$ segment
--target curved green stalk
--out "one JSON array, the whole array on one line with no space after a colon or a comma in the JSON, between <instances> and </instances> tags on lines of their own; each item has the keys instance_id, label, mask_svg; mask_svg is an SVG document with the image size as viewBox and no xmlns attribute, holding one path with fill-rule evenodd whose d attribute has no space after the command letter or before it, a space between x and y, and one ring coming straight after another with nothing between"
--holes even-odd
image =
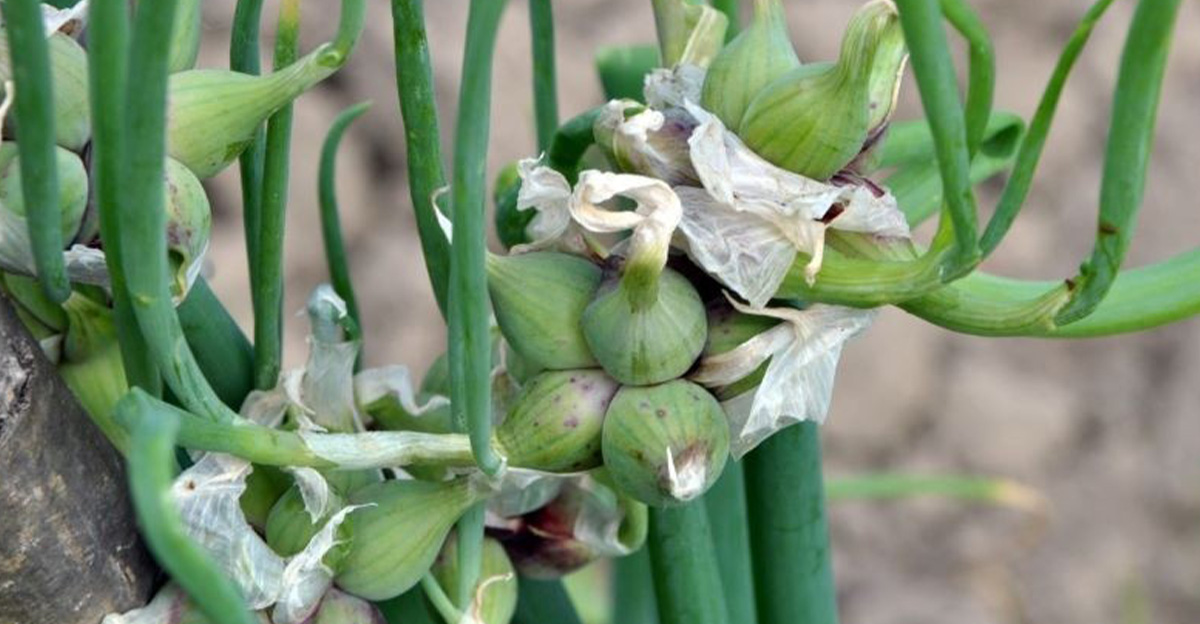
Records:
<instances>
[{"instance_id":1,"label":"curved green stalk","mask_svg":"<svg viewBox=\"0 0 1200 624\"><path fill-rule=\"evenodd\" d=\"M1075 62L1086 44L1095 25L1114 0L1098 0L1083 17L1061 54L1022 141L1009 177L996 208L981 238L980 245L982 255L986 257L996 248L1011 226L1026 199L1039 160L1064 86Z\"/></svg>"},{"instance_id":2,"label":"curved green stalk","mask_svg":"<svg viewBox=\"0 0 1200 624\"><path fill-rule=\"evenodd\" d=\"M436 300L444 318L448 312L447 301L450 267L450 245L442 231L435 214L434 195L446 185L440 146L439 126L423 12L423 0L391 0L397 87L405 132L408 181L426 268Z\"/></svg>"},{"instance_id":3,"label":"curved green stalk","mask_svg":"<svg viewBox=\"0 0 1200 624\"><path fill-rule=\"evenodd\" d=\"M162 382L154 358L143 337L131 302L123 268L119 213L124 183L122 168L123 161L127 54L129 43L129 28L126 3L121 0L94 0L89 4L88 18L92 28L88 44L89 93L92 127L92 184L111 287L115 322L126 377L131 387L139 387L154 396L161 396Z\"/></svg>"},{"instance_id":4,"label":"curved green stalk","mask_svg":"<svg viewBox=\"0 0 1200 624\"><path fill-rule=\"evenodd\" d=\"M518 584L519 595L515 614L512 620L513 624L582 624L561 580L543 580L520 577Z\"/></svg>"},{"instance_id":5,"label":"curved green stalk","mask_svg":"<svg viewBox=\"0 0 1200 624\"><path fill-rule=\"evenodd\" d=\"M261 201L263 166L263 151L264 131L260 128L251 143L239 157L239 169L243 210L243 227L247 254L251 293L255 293L258 282L258 239L261 221ZM259 38L263 0L238 0L234 15L230 47L230 67L233 71L256 75L260 73Z\"/></svg>"},{"instance_id":6,"label":"curved green stalk","mask_svg":"<svg viewBox=\"0 0 1200 624\"><path fill-rule=\"evenodd\" d=\"M588 148L595 143L593 126L603 107L596 107L573 117L563 124L554 135L546 154L547 165L561 173L573 184L578 177L580 161Z\"/></svg>"},{"instance_id":7,"label":"curved green stalk","mask_svg":"<svg viewBox=\"0 0 1200 624\"><path fill-rule=\"evenodd\" d=\"M71 290L64 263L61 207L58 201L58 184L55 152L56 142L49 47L45 34L40 2L36 0L3 0L4 26L8 36L14 86L15 116L20 122L20 139L17 143L20 162L21 186L25 198L27 227L37 275L45 294L53 301L61 304L69 297Z\"/></svg>"},{"instance_id":8,"label":"curved green stalk","mask_svg":"<svg viewBox=\"0 0 1200 624\"><path fill-rule=\"evenodd\" d=\"M1142 0L1135 11L1122 54L1114 98L1100 194L1100 211L1095 244L1090 259L1081 266L1070 300L1057 316L1056 321L1061 326L1082 319L1094 311L1113 285L1130 244L1143 195L1166 64L1180 0Z\"/></svg>"},{"instance_id":9,"label":"curved green stalk","mask_svg":"<svg viewBox=\"0 0 1200 624\"><path fill-rule=\"evenodd\" d=\"M199 277L189 291L187 297L176 309L185 338L195 357L198 367L221 401L235 411L239 409L245 398L253 388L253 349L249 341L204 279Z\"/></svg>"},{"instance_id":10,"label":"curved green stalk","mask_svg":"<svg viewBox=\"0 0 1200 624\"><path fill-rule=\"evenodd\" d=\"M730 622L756 622L757 618L755 605L753 571L751 561L743 466L740 461L728 461L721 475L704 497L717 561Z\"/></svg>"},{"instance_id":11,"label":"curved green stalk","mask_svg":"<svg viewBox=\"0 0 1200 624\"><path fill-rule=\"evenodd\" d=\"M354 322L350 339L361 339L362 323L351 277L339 219L339 210L336 193L336 154L342 138L349 125L369 109L371 102L364 102L344 109L334 121L329 130L322 148L319 172L318 189L322 231L327 265L334 290L347 306L348 315ZM358 361L362 358L361 346Z\"/></svg>"},{"instance_id":12,"label":"curved green stalk","mask_svg":"<svg viewBox=\"0 0 1200 624\"><path fill-rule=\"evenodd\" d=\"M303 466L317 468L338 468L338 461L319 455L308 443L321 447L348 449L371 447L376 451L371 459L356 458L354 468L366 467L377 468L418 464L436 466L468 467L473 461L468 438L460 434L436 434L396 431L352 434L312 433L303 436L296 432L264 427L243 419L224 423L204 419L163 402L147 397L138 401L137 409L116 410L122 426L133 430L143 418L172 418L180 422L179 445L188 449L232 454L258 464L276 466ZM355 447L355 437L360 440L371 438L363 446ZM389 450L385 453L379 451L380 446Z\"/></svg>"},{"instance_id":13,"label":"curved green stalk","mask_svg":"<svg viewBox=\"0 0 1200 624\"><path fill-rule=\"evenodd\" d=\"M944 16L966 41L968 45L968 83L965 110L965 123L968 158L973 159L980 148L991 113L995 89L995 65L994 48L984 25L975 11L963 0L941 0L940 7Z\"/></svg>"},{"instance_id":14,"label":"curved green stalk","mask_svg":"<svg viewBox=\"0 0 1200 624\"><path fill-rule=\"evenodd\" d=\"M537 135L537 143L539 151L546 151L558 127L558 115L554 24L553 19L552 0L530 0L529 6L532 43L534 94L534 105Z\"/></svg>"},{"instance_id":15,"label":"curved green stalk","mask_svg":"<svg viewBox=\"0 0 1200 624\"><path fill-rule=\"evenodd\" d=\"M188 535L171 493L175 461L175 438L180 422L169 413L160 413L148 418L139 418L132 434L132 446L127 460L131 494L142 534L155 558L191 597L202 612L214 622L221 624L255 624L258 620L248 608L238 590L208 556ZM138 411L152 398L135 388L118 406L119 411Z\"/></svg>"},{"instance_id":16,"label":"curved green stalk","mask_svg":"<svg viewBox=\"0 0 1200 624\"><path fill-rule=\"evenodd\" d=\"M757 610L760 624L836 624L838 619L826 515L818 425L810 421L785 428L774 434L747 456L745 468Z\"/></svg>"},{"instance_id":17,"label":"curved green stalk","mask_svg":"<svg viewBox=\"0 0 1200 624\"><path fill-rule=\"evenodd\" d=\"M485 260L486 250L484 209L486 154L490 125L490 102L492 60L498 23L505 4L504 0L480 0L471 4L457 120L452 195L453 217L453 255L451 261L451 290L449 302L450 368L452 383L451 401L471 437L480 468L490 475L500 469L500 460L490 446L491 416L491 343ZM473 587L475 583L462 583L466 587Z\"/></svg>"},{"instance_id":18,"label":"curved green stalk","mask_svg":"<svg viewBox=\"0 0 1200 624\"><path fill-rule=\"evenodd\" d=\"M897 0L900 20L910 52L911 67L916 78L926 116L930 123L944 190L945 207L942 220L948 218L952 226L946 229L948 235L935 240L935 250L948 249L938 270L938 277L944 282L957 278L974 267L978 260L976 203L970 182L970 168L966 122L958 94L955 73L942 23L937 0ZM980 123L987 123L985 114Z\"/></svg>"},{"instance_id":19,"label":"curved green stalk","mask_svg":"<svg viewBox=\"0 0 1200 624\"><path fill-rule=\"evenodd\" d=\"M730 621L704 503L698 500L676 507L651 507L648 545L654 578L654 583L660 622L664 624L724 624Z\"/></svg>"},{"instance_id":20,"label":"curved green stalk","mask_svg":"<svg viewBox=\"0 0 1200 624\"><path fill-rule=\"evenodd\" d=\"M255 387L264 390L274 387L277 383L282 361L282 311L284 292L283 258L293 105L289 102L272 115L267 123L263 171L256 265L258 282L253 291L255 368ZM294 63L298 55L298 36L300 16L299 0L285 0L281 3L276 32L274 70L278 71Z\"/></svg>"},{"instance_id":21,"label":"curved green stalk","mask_svg":"<svg viewBox=\"0 0 1200 624\"><path fill-rule=\"evenodd\" d=\"M125 131L132 140L123 147L125 165L122 170L121 202L117 202L122 250L138 249L137 258L122 253L121 262L138 324L159 369L173 392L190 410L216 420L231 419L234 415L215 394L202 373L185 339L171 299L168 283L164 196L165 129L167 58L175 1L164 0L142 5L137 14L132 38L125 104Z\"/></svg>"}]
</instances>

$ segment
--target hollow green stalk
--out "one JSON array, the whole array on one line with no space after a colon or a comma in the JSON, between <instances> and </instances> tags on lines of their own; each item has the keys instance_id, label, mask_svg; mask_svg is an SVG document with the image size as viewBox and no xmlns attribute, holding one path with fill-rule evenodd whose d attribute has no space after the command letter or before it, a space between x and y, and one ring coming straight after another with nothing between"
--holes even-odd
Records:
<instances>
[{"instance_id":1,"label":"hollow green stalk","mask_svg":"<svg viewBox=\"0 0 1200 624\"><path fill-rule=\"evenodd\" d=\"M1067 43L1057 62L1020 146L1010 174L996 208L982 235L980 243L981 252L985 258L996 248L1011 226L1026 199L1065 83L1078 57L1086 44L1095 25L1114 0L1098 0L1087 12Z\"/></svg>"},{"instance_id":2,"label":"hollow green stalk","mask_svg":"<svg viewBox=\"0 0 1200 624\"><path fill-rule=\"evenodd\" d=\"M826 515L818 424L805 422L781 430L769 438L747 456L745 470L757 612L760 624L835 624L838 619Z\"/></svg>"},{"instance_id":3,"label":"hollow green stalk","mask_svg":"<svg viewBox=\"0 0 1200 624\"><path fill-rule=\"evenodd\" d=\"M945 18L967 42L968 52L968 83L965 107L965 122L968 159L973 159L980 148L986 127L990 118L995 88L995 62L993 45L984 25L973 8L963 0L941 0L940 7Z\"/></svg>"},{"instance_id":4,"label":"hollow green stalk","mask_svg":"<svg viewBox=\"0 0 1200 624\"><path fill-rule=\"evenodd\" d=\"M755 602L753 572L751 560L743 465L738 461L728 461L721 475L704 497L714 547L729 616L729 622L757 622Z\"/></svg>"},{"instance_id":5,"label":"hollow green stalk","mask_svg":"<svg viewBox=\"0 0 1200 624\"><path fill-rule=\"evenodd\" d=\"M287 103L271 116L267 123L264 158L256 264L258 281L253 292L255 366L255 387L264 390L274 387L278 380L282 359L282 311L284 292L283 259L293 104ZM281 3L276 32L274 70L278 71L294 63L298 55L298 36L300 17L300 0L285 0Z\"/></svg>"},{"instance_id":6,"label":"hollow green stalk","mask_svg":"<svg viewBox=\"0 0 1200 624\"><path fill-rule=\"evenodd\" d=\"M556 624L581 624L581 621L561 580L544 580L521 577L518 582L519 594L516 611L513 618L513 624L543 624L552 622Z\"/></svg>"},{"instance_id":7,"label":"hollow green stalk","mask_svg":"<svg viewBox=\"0 0 1200 624\"><path fill-rule=\"evenodd\" d=\"M546 154L547 165L561 173L573 184L578 178L580 162L587 149L595 143L593 126L603 107L597 107L588 110L572 118L563 124L554 135Z\"/></svg>"},{"instance_id":8,"label":"hollow green stalk","mask_svg":"<svg viewBox=\"0 0 1200 624\"><path fill-rule=\"evenodd\" d=\"M205 378L185 340L169 291L164 209L165 115L166 108L167 60L175 2L166 0L142 5L136 15L129 56L129 69L124 109L125 115L124 131L131 142L123 145L122 192L117 211L122 250L138 250L137 257L122 253L121 262L138 324L157 365L171 389L189 410L216 420L226 420L235 416L218 398Z\"/></svg>"},{"instance_id":9,"label":"hollow green stalk","mask_svg":"<svg viewBox=\"0 0 1200 624\"><path fill-rule=\"evenodd\" d=\"M405 132L409 189L426 267L434 295L444 318L448 314L447 299L450 269L450 246L437 221L434 194L446 185L440 145L440 133L423 10L423 0L391 0L397 87Z\"/></svg>"},{"instance_id":10,"label":"hollow green stalk","mask_svg":"<svg viewBox=\"0 0 1200 624\"><path fill-rule=\"evenodd\" d=\"M595 66L600 79L605 100L626 98L640 101L644 98L643 88L645 74L659 66L659 50L656 44L641 44L639 45L601 47L597 49L595 57Z\"/></svg>"},{"instance_id":11,"label":"hollow green stalk","mask_svg":"<svg viewBox=\"0 0 1200 624\"><path fill-rule=\"evenodd\" d=\"M654 592L653 579L647 546L629 555L616 559L612 565L612 584L613 588L611 621L615 623L628 624L657 624L658 620L656 598ZM717 537L714 531L714 543ZM731 622L739 622L731 618Z\"/></svg>"},{"instance_id":12,"label":"hollow green stalk","mask_svg":"<svg viewBox=\"0 0 1200 624\"><path fill-rule=\"evenodd\" d=\"M195 357L198 367L221 401L231 409L238 410L253 387L253 348L233 318L203 278L198 278L188 293L188 297L178 306L177 311L184 336Z\"/></svg>"},{"instance_id":13,"label":"hollow green stalk","mask_svg":"<svg viewBox=\"0 0 1200 624\"><path fill-rule=\"evenodd\" d=\"M1072 289L1071 299L1057 315L1056 323L1065 325L1086 317L1098 307L1117 277L1131 241L1143 195L1166 64L1180 0L1142 0L1135 11L1122 54L1114 96L1100 195L1100 211L1095 244L1090 258L1081 267Z\"/></svg>"},{"instance_id":14,"label":"hollow green stalk","mask_svg":"<svg viewBox=\"0 0 1200 624\"><path fill-rule=\"evenodd\" d=\"M150 418L140 418L132 434L132 444L128 459L130 489L141 532L155 558L188 594L204 614L218 624L255 624L258 620L247 607L238 590L202 549L188 535L171 492L175 463L175 438L180 422L169 413L160 413ZM118 409L139 410L150 397L138 389L133 389Z\"/></svg>"},{"instance_id":15,"label":"hollow green stalk","mask_svg":"<svg viewBox=\"0 0 1200 624\"><path fill-rule=\"evenodd\" d=\"M725 15L727 22L725 37L726 42L731 41L740 31L741 26L740 13L740 0L712 0L711 5Z\"/></svg>"},{"instance_id":16,"label":"hollow green stalk","mask_svg":"<svg viewBox=\"0 0 1200 624\"><path fill-rule=\"evenodd\" d=\"M14 115L20 122L20 139L17 144L20 162L22 192L25 199L27 228L38 278L46 295L56 303L65 302L71 291L63 258L64 241L61 230L61 208L58 200L58 183L55 151L56 145L52 83L48 42L45 35L40 3L36 0L5 0L2 4L5 30L8 36L14 86Z\"/></svg>"},{"instance_id":17,"label":"hollow green stalk","mask_svg":"<svg viewBox=\"0 0 1200 624\"><path fill-rule=\"evenodd\" d=\"M937 0L897 0L901 24L910 52L910 62L917 81L922 103L933 134L935 150L944 189L944 204L943 220L949 219L951 228L943 228L945 235L935 239L934 251L947 251L936 270L941 281L948 281L959 277L972 269L978 262L976 203L970 182L970 162L965 114L959 100L957 80L942 23L942 16ZM987 116L985 112L980 123L986 123Z\"/></svg>"},{"instance_id":18,"label":"hollow green stalk","mask_svg":"<svg viewBox=\"0 0 1200 624\"><path fill-rule=\"evenodd\" d=\"M347 313L354 324L350 339L361 339L362 322L353 286L339 218L339 210L336 191L336 154L342 138L349 125L369 109L371 102L363 102L343 110L334 121L328 132L322 148L318 182L318 196L320 208L321 224L327 265L334 290L347 306ZM361 346L357 362L361 362L362 354Z\"/></svg>"},{"instance_id":19,"label":"hollow green stalk","mask_svg":"<svg viewBox=\"0 0 1200 624\"><path fill-rule=\"evenodd\" d=\"M88 44L89 94L92 124L92 183L111 288L115 323L127 380L132 387L139 387L155 397L161 395L162 383L154 358L143 337L131 302L122 263L123 256L119 224L124 182L122 171L124 155L124 124L129 28L126 3L121 0L95 0L89 4L88 18L92 28Z\"/></svg>"},{"instance_id":20,"label":"hollow green stalk","mask_svg":"<svg viewBox=\"0 0 1200 624\"><path fill-rule=\"evenodd\" d=\"M546 151L558 127L558 115L555 42L552 0L530 0L529 6L532 43L534 94L534 104L538 151Z\"/></svg>"},{"instance_id":21,"label":"hollow green stalk","mask_svg":"<svg viewBox=\"0 0 1200 624\"><path fill-rule=\"evenodd\" d=\"M650 531L648 544L653 573L659 620L663 624L724 624L729 622L725 598L704 502L698 500L676 507L650 507Z\"/></svg>"},{"instance_id":22,"label":"hollow green stalk","mask_svg":"<svg viewBox=\"0 0 1200 624\"><path fill-rule=\"evenodd\" d=\"M260 128L251 143L239 157L239 169L243 210L243 228L247 254L251 293L256 292L257 282L258 234L260 229L264 131ZM263 0L238 0L234 15L230 47L230 67L233 71L256 75L260 73L259 38Z\"/></svg>"}]
</instances>

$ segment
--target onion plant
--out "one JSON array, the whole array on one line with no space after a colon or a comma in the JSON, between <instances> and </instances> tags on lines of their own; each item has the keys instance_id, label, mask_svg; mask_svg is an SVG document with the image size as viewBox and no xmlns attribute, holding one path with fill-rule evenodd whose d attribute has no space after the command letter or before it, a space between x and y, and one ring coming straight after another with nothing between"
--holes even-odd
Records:
<instances>
[{"instance_id":1,"label":"onion plant","mask_svg":"<svg viewBox=\"0 0 1200 624\"><path fill-rule=\"evenodd\" d=\"M858 8L833 59L800 59L792 48L780 0L754 0L750 21L737 1L652 0L658 46L603 49L596 63L609 102L559 117L554 19L552 0L529 0L538 153L499 172L490 206L486 165L494 50L506 0L472 0L450 154L445 157L421 0L391 0L397 89L408 157L410 196L432 292L449 330L446 352L416 386L405 366L361 369L362 327L340 226L334 177L338 143L366 105L348 108L329 129L317 182L331 287L316 288L309 304L310 354L302 369L281 372L283 245L293 100L349 62L363 25L366 0L341 0L336 30L310 52L298 47L302 2L281 1L272 69L259 68L262 0L237 1L228 69L196 69L200 0L96 0L57 10L33 0L3 0L4 146L0 146L0 282L30 328L56 354L65 380L128 463L131 490L146 543L172 579L149 606L112 622L276 622L578 623L559 577L598 558L617 558L614 622L828 624L838 620L825 507L827 499L932 494L1036 508L1036 495L1003 481L882 475L825 484L819 440L842 344L871 325L875 308L892 305L952 331L989 336L1086 338L1149 329L1200 312L1200 251L1189 251L1150 267L1122 270L1141 204L1166 59L1180 0L1140 0L1132 16L1114 90L1094 248L1076 275L1047 283L987 275L976 268L1000 244L1024 204L1067 77L1111 0L1099 0L1080 18L1030 120L993 109L995 61L986 26L965 0L870 0ZM238 161L247 264L254 295L253 343L244 336L198 273L212 221L200 181ZM925 111L922 120L891 119L907 63ZM974 185L1007 173L993 217L980 223ZM946 26L967 43L966 85L956 79ZM910 229L937 215L930 243L913 242ZM488 250L486 233L493 220L504 249Z\"/></svg>"}]
</instances>

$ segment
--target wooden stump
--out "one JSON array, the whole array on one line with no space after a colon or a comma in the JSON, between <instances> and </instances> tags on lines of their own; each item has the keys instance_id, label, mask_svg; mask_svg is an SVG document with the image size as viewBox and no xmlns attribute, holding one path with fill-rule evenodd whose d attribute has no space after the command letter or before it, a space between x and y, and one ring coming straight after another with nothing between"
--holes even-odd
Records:
<instances>
[{"instance_id":1,"label":"wooden stump","mask_svg":"<svg viewBox=\"0 0 1200 624\"><path fill-rule=\"evenodd\" d=\"M17 318L9 301L0 293L0 624L98 624L106 613L125 611L146 603L158 572L137 534L122 459L81 408Z\"/></svg>"}]
</instances>

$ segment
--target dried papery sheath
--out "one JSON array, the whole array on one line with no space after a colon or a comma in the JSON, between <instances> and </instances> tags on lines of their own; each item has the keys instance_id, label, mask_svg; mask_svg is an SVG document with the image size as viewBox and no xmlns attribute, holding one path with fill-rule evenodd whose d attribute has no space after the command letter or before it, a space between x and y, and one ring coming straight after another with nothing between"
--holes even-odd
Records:
<instances>
[{"instance_id":1,"label":"dried papery sheath","mask_svg":"<svg viewBox=\"0 0 1200 624\"><path fill-rule=\"evenodd\" d=\"M583 227L591 232L604 233L632 231L626 265L627 272L635 265L648 271L659 272L665 266L672 236L681 219L682 208L678 197L665 182L640 175L611 173L589 170L582 173L570 200L570 215ZM621 211L611 210L602 205L619 196L627 198L637 203L634 211Z\"/></svg>"},{"instance_id":2,"label":"dried papery sheath","mask_svg":"<svg viewBox=\"0 0 1200 624\"><path fill-rule=\"evenodd\" d=\"M603 147L620 171L644 175L664 181L671 185L694 184L699 181L690 162L688 139L696 125L695 120L682 109L670 108L660 112L630 100L613 100L604 106L593 127L597 143Z\"/></svg>"},{"instance_id":3,"label":"dried papery sheath","mask_svg":"<svg viewBox=\"0 0 1200 624\"><path fill-rule=\"evenodd\" d=\"M701 122L690 139L692 161L704 188L682 187L675 189L685 207L680 228L686 238L689 255L702 267L756 307L761 307L773 296L799 250L813 257L805 272L814 281L819 271L826 227L887 236L908 236L908 225L890 193L877 197L871 188L860 186L839 186L816 181L769 164L750 150L712 114L692 105L688 111Z\"/></svg>"},{"instance_id":4,"label":"dried papery sheath","mask_svg":"<svg viewBox=\"0 0 1200 624\"><path fill-rule=\"evenodd\" d=\"M449 431L449 399L442 394L416 393L409 368L402 365L389 365L383 367L365 370L354 376L354 394L360 410L370 415L388 428L430 432Z\"/></svg>"},{"instance_id":5,"label":"dried papery sheath","mask_svg":"<svg viewBox=\"0 0 1200 624\"><path fill-rule=\"evenodd\" d=\"M190 536L198 542L238 586L251 609L262 609L275 605L274 623L278 624L299 622L310 614L332 581L332 572L321 561L334 544L337 527L354 508L349 506L336 513L298 555L286 559L274 553L244 518L239 501L252 468L249 462L229 455L209 453L176 479L172 492Z\"/></svg>"},{"instance_id":6,"label":"dried papery sheath","mask_svg":"<svg viewBox=\"0 0 1200 624\"><path fill-rule=\"evenodd\" d=\"M172 581L161 588L148 605L122 614L108 614L100 624L201 624L209 621L192 602L184 591ZM255 615L260 624L272 624L265 613L261 612Z\"/></svg>"},{"instance_id":7,"label":"dried papery sheath","mask_svg":"<svg viewBox=\"0 0 1200 624\"><path fill-rule=\"evenodd\" d=\"M780 319L784 322L761 333L732 350L703 358L697 370L689 378L696 382L715 389L741 380L769 360L763 379L756 389L728 400L722 404L729 422L731 433L730 451L735 458L740 458L773 433L792 423L804 421L824 422L830 403L837 363L845 342L867 328L875 316L875 311L817 304L806 309L778 308L755 309L730 300L738 312Z\"/></svg>"},{"instance_id":8,"label":"dried papery sheath","mask_svg":"<svg viewBox=\"0 0 1200 624\"><path fill-rule=\"evenodd\" d=\"M46 3L41 4L46 32L50 34L58 32L74 37L78 36L86 27L88 10L88 0L81 0L72 6L64 8L57 8Z\"/></svg>"},{"instance_id":9,"label":"dried papery sheath","mask_svg":"<svg viewBox=\"0 0 1200 624\"><path fill-rule=\"evenodd\" d=\"M310 349L301 384L302 405L316 425L327 431L352 432L362 428L356 409L354 375L354 365L359 349L358 342L344 339L342 327L349 318L345 304L329 285L322 285L315 288L306 307L313 330L308 339Z\"/></svg>"},{"instance_id":10,"label":"dried papery sheath","mask_svg":"<svg viewBox=\"0 0 1200 624\"><path fill-rule=\"evenodd\" d=\"M695 65L685 64L669 68L658 68L648 73L644 81L643 94L647 105L655 109L682 108L688 103L695 103L700 101L706 73L704 69Z\"/></svg>"},{"instance_id":11,"label":"dried papery sheath","mask_svg":"<svg viewBox=\"0 0 1200 624\"><path fill-rule=\"evenodd\" d=\"M550 250L585 255L589 249L583 238L583 234L572 221L569 212L570 184L562 174L548 167L540 165L540 159L523 159L517 164L520 181L516 207L520 211L534 210L535 214L524 230L530 242L514 246L511 252L516 254L542 250Z\"/></svg>"}]
</instances>

